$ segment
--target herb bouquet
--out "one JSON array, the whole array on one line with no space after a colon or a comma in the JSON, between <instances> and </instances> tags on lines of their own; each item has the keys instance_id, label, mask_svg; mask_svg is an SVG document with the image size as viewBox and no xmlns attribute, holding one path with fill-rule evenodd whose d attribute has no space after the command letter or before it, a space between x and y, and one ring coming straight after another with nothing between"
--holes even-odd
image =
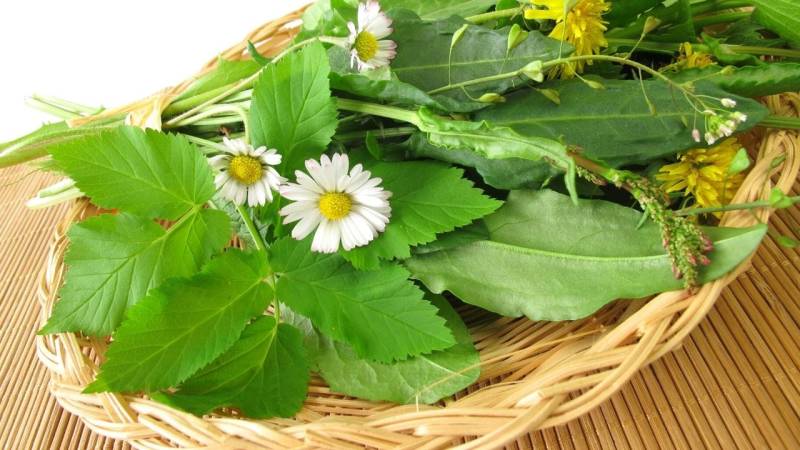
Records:
<instances>
[{"instance_id":1,"label":"herb bouquet","mask_svg":"<svg viewBox=\"0 0 800 450\"><path fill-rule=\"evenodd\" d=\"M796 129L799 95L760 97L800 90L800 10L790 1L661 1L453 0L320 0L305 11L264 26L194 79L136 104L108 111L42 96L30 102L65 119L1 146L0 165L33 161L68 178L42 191L28 206L41 207L81 197L70 215L68 232L59 234L42 289L45 321L39 333L40 356L54 371L53 391L62 404L101 431L146 448L165 445L287 448L297 446L441 447L474 435L464 448L499 445L524 431L565 422L603 401L643 365L675 347L706 313L722 290L742 269L766 233L769 213L798 202L787 194L800 165Z\"/></svg>"}]
</instances>

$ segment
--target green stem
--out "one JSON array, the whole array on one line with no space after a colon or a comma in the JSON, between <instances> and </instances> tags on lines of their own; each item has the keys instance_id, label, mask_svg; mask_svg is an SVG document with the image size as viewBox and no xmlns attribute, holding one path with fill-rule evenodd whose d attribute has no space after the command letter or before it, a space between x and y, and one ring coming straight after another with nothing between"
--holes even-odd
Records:
<instances>
[{"instance_id":1,"label":"green stem","mask_svg":"<svg viewBox=\"0 0 800 450\"><path fill-rule=\"evenodd\" d=\"M239 213L245 225L255 244L256 248L259 252L263 253L265 258L267 258L267 252L266 254L267 245L263 238L258 231L254 223L250 214L244 206L245 205L236 205L237 212Z\"/></svg>"},{"instance_id":2,"label":"green stem","mask_svg":"<svg viewBox=\"0 0 800 450\"><path fill-rule=\"evenodd\" d=\"M90 128L85 128L67 129L52 133L45 136L35 134L35 132L30 135L14 141L12 145L5 147L0 154L0 168L7 167L26 162L43 157L47 155L47 149L51 146L81 138L81 137L98 133L101 129L110 127L94 127Z\"/></svg>"},{"instance_id":3,"label":"green stem","mask_svg":"<svg viewBox=\"0 0 800 450\"><path fill-rule=\"evenodd\" d=\"M395 107L365 102L357 100L340 98L336 98L337 105L338 109L346 111L362 113L396 120L410 123L419 127L421 125L416 111L409 110Z\"/></svg>"},{"instance_id":4,"label":"green stem","mask_svg":"<svg viewBox=\"0 0 800 450\"><path fill-rule=\"evenodd\" d=\"M361 130L336 134L335 138L339 141L345 142L362 140L366 138L367 133L372 133L378 138L385 138L407 136L412 134L417 131L417 128L411 127L397 127L395 128L385 128L369 130Z\"/></svg>"},{"instance_id":5,"label":"green stem","mask_svg":"<svg viewBox=\"0 0 800 450\"><path fill-rule=\"evenodd\" d=\"M773 207L769 200L759 200L761 201L756 201L744 203L734 204L716 207L694 208L687 208L676 211L675 214L681 216L695 215L709 213L742 210L746 210L769 207ZM800 203L800 196L787 197L793 204Z\"/></svg>"},{"instance_id":6,"label":"green stem","mask_svg":"<svg viewBox=\"0 0 800 450\"><path fill-rule=\"evenodd\" d=\"M466 17L466 20L470 22L475 24L479 24L491 21L497 19L512 17L523 12L524 7L520 6L521 7L498 10L493 11L481 14Z\"/></svg>"},{"instance_id":7,"label":"green stem","mask_svg":"<svg viewBox=\"0 0 800 450\"><path fill-rule=\"evenodd\" d=\"M638 39L614 38L607 38L609 47L621 46L636 47L638 51L645 51L663 53L673 53L679 51L681 44L677 43L642 41L637 45ZM800 58L800 50L780 48L735 45L729 44L723 44L723 48L738 54L745 54L786 57L791 58ZM710 49L707 45L696 43L692 44L694 50L709 53Z\"/></svg>"},{"instance_id":8,"label":"green stem","mask_svg":"<svg viewBox=\"0 0 800 450\"><path fill-rule=\"evenodd\" d=\"M27 106L46 113L63 120L66 120L82 116L80 114L43 101L35 97L29 97L26 101Z\"/></svg>"},{"instance_id":9,"label":"green stem","mask_svg":"<svg viewBox=\"0 0 800 450\"><path fill-rule=\"evenodd\" d=\"M735 11L733 12L724 12L706 16L694 18L693 20L693 24L696 30L700 30L706 26L733 22L750 17L752 12L748 11Z\"/></svg>"},{"instance_id":10,"label":"green stem","mask_svg":"<svg viewBox=\"0 0 800 450\"><path fill-rule=\"evenodd\" d=\"M760 126L774 128L789 129L800 130L800 118L794 117L790 117L770 115L758 122Z\"/></svg>"},{"instance_id":11,"label":"green stem","mask_svg":"<svg viewBox=\"0 0 800 450\"><path fill-rule=\"evenodd\" d=\"M748 7L753 6L752 1L732 0L723 1L717 0L711 0L709 1L692 5L692 13L696 15L703 14L715 11L719 11L737 8Z\"/></svg>"},{"instance_id":12,"label":"green stem","mask_svg":"<svg viewBox=\"0 0 800 450\"><path fill-rule=\"evenodd\" d=\"M243 90L251 88L260 75L263 67L253 74L246 78L226 86L213 90L213 95L209 93L200 94L202 101L192 97L183 100L184 104L180 109L188 107L188 109L182 112L165 123L166 126L173 126L177 123L197 113L201 109L213 105L226 98ZM275 64L293 51L309 44L320 41L321 38L315 37L297 43L290 46L285 49L269 62ZM165 112L170 110L169 106Z\"/></svg>"}]
</instances>

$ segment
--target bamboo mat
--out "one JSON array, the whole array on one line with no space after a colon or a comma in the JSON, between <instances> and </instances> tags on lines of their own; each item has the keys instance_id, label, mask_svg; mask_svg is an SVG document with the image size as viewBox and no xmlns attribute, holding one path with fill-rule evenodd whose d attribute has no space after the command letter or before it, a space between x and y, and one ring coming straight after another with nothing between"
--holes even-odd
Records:
<instances>
[{"instance_id":1,"label":"bamboo mat","mask_svg":"<svg viewBox=\"0 0 800 450\"><path fill-rule=\"evenodd\" d=\"M707 318L681 348L644 369L614 397L589 414L562 427L531 433L509 447L513 449L627 449L718 448L799 449L800 441L800 252L780 247L770 238L760 248L749 271L727 289ZM39 211L27 211L22 203L53 179L48 174L28 174L28 168L0 169L0 334L0 449L128 449L127 445L94 434L73 416L63 411L47 393L48 374L36 359L33 338L37 328L39 309L34 295L52 232L67 206ZM800 234L800 211L796 208L775 214L771 228L780 233L796 237Z\"/></svg>"}]
</instances>

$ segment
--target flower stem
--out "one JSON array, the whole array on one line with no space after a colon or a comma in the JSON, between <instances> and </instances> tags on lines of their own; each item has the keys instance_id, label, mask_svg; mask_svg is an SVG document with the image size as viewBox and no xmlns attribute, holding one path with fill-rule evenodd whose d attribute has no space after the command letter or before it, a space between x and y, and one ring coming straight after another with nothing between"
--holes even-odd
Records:
<instances>
[{"instance_id":1,"label":"flower stem","mask_svg":"<svg viewBox=\"0 0 800 450\"><path fill-rule=\"evenodd\" d=\"M346 111L368 114L410 123L419 127L421 125L416 111L384 105L366 102L351 99L337 98L336 99L338 109Z\"/></svg>"},{"instance_id":2,"label":"flower stem","mask_svg":"<svg viewBox=\"0 0 800 450\"><path fill-rule=\"evenodd\" d=\"M708 12L719 11L737 8L753 6L752 1L748 0L743 1L741 0L710 0L708 1L692 5L692 13L696 15L708 13Z\"/></svg>"},{"instance_id":3,"label":"flower stem","mask_svg":"<svg viewBox=\"0 0 800 450\"><path fill-rule=\"evenodd\" d=\"M770 200L760 200L751 202L735 204L731 204L717 207L693 208L686 208L676 211L676 215L683 216L696 215L710 213L730 211L741 210L748 210L768 207L772 207ZM794 204L800 203L800 196L794 196L792 197L786 197Z\"/></svg>"},{"instance_id":4,"label":"flower stem","mask_svg":"<svg viewBox=\"0 0 800 450\"><path fill-rule=\"evenodd\" d=\"M512 17L522 13L525 7L520 6L520 7L498 10L493 11L481 14L466 17L466 20L474 24L479 24L491 21L497 19Z\"/></svg>"},{"instance_id":5,"label":"flower stem","mask_svg":"<svg viewBox=\"0 0 800 450\"><path fill-rule=\"evenodd\" d=\"M622 46L628 46L632 47L636 46L637 50L663 53L666 52L673 53L679 51L681 43L642 41L637 44L638 39L618 38L607 38L609 47ZM723 48L738 54L746 54L770 56L776 56L792 58L800 58L800 50L792 49L765 47L736 45L730 44L722 44ZM707 45L696 43L692 43L693 50L709 53L710 49Z\"/></svg>"},{"instance_id":6,"label":"flower stem","mask_svg":"<svg viewBox=\"0 0 800 450\"><path fill-rule=\"evenodd\" d=\"M734 22L751 16L751 12L747 11L735 11L731 12L724 12L706 16L694 18L693 20L693 24L696 30L701 30L703 27L717 24Z\"/></svg>"},{"instance_id":7,"label":"flower stem","mask_svg":"<svg viewBox=\"0 0 800 450\"><path fill-rule=\"evenodd\" d=\"M267 258L267 252L266 254L267 245L254 223L250 214L244 206L245 205L236 205L236 209L242 219L244 224L252 238L258 251L264 254L264 257Z\"/></svg>"},{"instance_id":8,"label":"flower stem","mask_svg":"<svg viewBox=\"0 0 800 450\"><path fill-rule=\"evenodd\" d=\"M417 131L417 128L411 127L397 127L393 128L384 128L368 130L363 130L340 133L335 134L336 139L343 142L356 141L365 139L368 133L372 133L378 138L384 138L408 136Z\"/></svg>"},{"instance_id":9,"label":"flower stem","mask_svg":"<svg viewBox=\"0 0 800 450\"><path fill-rule=\"evenodd\" d=\"M765 127L774 128L789 129L800 130L800 118L795 117L791 117L779 116L772 115L762 119L759 123L759 125Z\"/></svg>"}]
</instances>

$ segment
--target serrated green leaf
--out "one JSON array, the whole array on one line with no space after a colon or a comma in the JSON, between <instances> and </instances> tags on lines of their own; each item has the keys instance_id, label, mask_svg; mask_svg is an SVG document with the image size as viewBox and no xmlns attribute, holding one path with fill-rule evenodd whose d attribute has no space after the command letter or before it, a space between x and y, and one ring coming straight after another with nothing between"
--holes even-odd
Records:
<instances>
[{"instance_id":1,"label":"serrated green leaf","mask_svg":"<svg viewBox=\"0 0 800 450\"><path fill-rule=\"evenodd\" d=\"M230 225L225 214L217 210L203 209L190 214L167 230L149 220L127 214L97 216L73 225L68 234L71 244L65 258L67 269L65 285L59 291L60 297L48 322L38 333L77 332L95 336L110 335L122 320L126 309L144 297L148 291L170 277L188 276L197 272L213 254L221 250L230 238Z\"/></svg>"},{"instance_id":2,"label":"serrated green leaf","mask_svg":"<svg viewBox=\"0 0 800 450\"><path fill-rule=\"evenodd\" d=\"M397 54L391 65L393 72L399 80L413 85L427 92L451 84L517 70L535 60L548 61L561 56L568 56L574 49L568 44L546 37L537 31L531 31L526 39L511 51L507 51L507 29L495 30L470 23L451 52L452 36L465 24L464 20L457 17L431 22L422 21L409 11L395 11L392 38L397 44ZM463 89L455 89L431 96L435 99L446 97L463 101L478 97L487 92L502 94L508 90L526 83L521 77L486 82Z\"/></svg>"},{"instance_id":3,"label":"serrated green leaf","mask_svg":"<svg viewBox=\"0 0 800 450\"><path fill-rule=\"evenodd\" d=\"M315 43L285 57L276 64L272 64L264 68L254 87L250 113L250 124L251 138L255 146L263 145L276 149L284 158L277 171L287 176L303 166L304 161L309 158L317 158L329 144L337 125L337 111L330 92L328 77L330 69L326 52L321 44Z\"/></svg>"},{"instance_id":4,"label":"serrated green leaf","mask_svg":"<svg viewBox=\"0 0 800 450\"><path fill-rule=\"evenodd\" d=\"M605 90L595 90L578 80L548 82L544 87L558 90L561 102L557 106L536 90L524 90L507 95L507 102L475 114L475 120L484 120L494 126L507 126L523 136L562 139L567 144L579 146L583 154L615 166L644 163L697 146L692 139L690 124L694 123L696 111L683 97L662 81L657 80L644 83L648 98L657 111L654 115L642 93L642 84L635 80L604 80ZM740 125L738 131L744 131L756 125L769 112L755 100L731 95L708 83L697 83L695 91L697 95L709 95L717 98L730 97L737 101L737 110L747 114L748 120ZM697 122L702 135L702 117Z\"/></svg>"},{"instance_id":5,"label":"serrated green leaf","mask_svg":"<svg viewBox=\"0 0 800 450\"><path fill-rule=\"evenodd\" d=\"M359 358L348 344L333 341L307 325L297 327L307 333L306 344L312 346L312 353L318 369L333 391L373 401L389 401L402 404L415 403L430 404L464 389L475 381L480 373L480 360L468 330L457 313L442 296L430 295L431 302L439 309L439 315L444 317L457 342L453 347L389 364L374 362ZM308 320L295 314L293 320Z\"/></svg>"},{"instance_id":6,"label":"serrated green leaf","mask_svg":"<svg viewBox=\"0 0 800 450\"><path fill-rule=\"evenodd\" d=\"M800 48L800 7L796 0L753 0L756 8L752 16L755 21L765 26L785 39L795 48Z\"/></svg>"},{"instance_id":7,"label":"serrated green leaf","mask_svg":"<svg viewBox=\"0 0 800 450\"><path fill-rule=\"evenodd\" d=\"M278 298L299 313L309 318L324 333L332 338L349 343L360 357L387 362L450 347L455 342L443 319L436 315L436 308L423 299L423 292L408 280L408 272L400 266L388 265L376 270L365 272L357 271L339 254L320 254L311 252L309 239L299 242L285 237L271 246L271 261L274 269L280 276L276 288Z\"/></svg>"},{"instance_id":8,"label":"serrated green leaf","mask_svg":"<svg viewBox=\"0 0 800 450\"><path fill-rule=\"evenodd\" d=\"M262 316L247 326L238 341L220 357L183 383L177 391L171 394L159 393L154 396L158 401L201 415L223 406L239 408L249 418L291 417L300 409L306 396L309 379L308 361L300 332L294 327L285 323L277 324L274 317Z\"/></svg>"},{"instance_id":9,"label":"serrated green leaf","mask_svg":"<svg viewBox=\"0 0 800 450\"><path fill-rule=\"evenodd\" d=\"M382 187L393 193L390 202L392 209L392 217L384 232L368 245L345 252L344 256L358 268L378 268L381 259L406 258L410 256L410 247L435 240L437 235L467 224L496 210L503 203L486 196L469 181L463 178L463 171L437 162L409 161L410 162L379 163L369 168L373 176L382 178Z\"/></svg>"},{"instance_id":10,"label":"serrated green leaf","mask_svg":"<svg viewBox=\"0 0 800 450\"><path fill-rule=\"evenodd\" d=\"M710 66L703 68L694 68L682 71L670 76L675 82L689 82L697 80L702 80L713 83L727 92L746 97L757 97L777 94L785 92L792 92L800 90L800 63L788 62L769 62L771 63L757 66L729 67Z\"/></svg>"},{"instance_id":11,"label":"serrated green leaf","mask_svg":"<svg viewBox=\"0 0 800 450\"><path fill-rule=\"evenodd\" d=\"M236 250L229 250L222 255L211 260L201 272L189 278L176 278L169 280L150 293L129 310L126 319L115 333L113 341L106 352L106 359L95 381L86 388L85 392L91 393L107 391L130 392L142 391L149 392L175 386L218 357L236 342L249 319L263 312L273 296L271 288L263 281L269 270L262 254L249 254Z\"/></svg>"},{"instance_id":12,"label":"serrated green leaf","mask_svg":"<svg viewBox=\"0 0 800 450\"><path fill-rule=\"evenodd\" d=\"M465 302L511 317L526 316L534 320L571 320L587 316L609 302L621 298L638 298L664 291L682 289L682 282L673 277L669 258L661 246L660 230L651 222L636 230L641 214L635 210L605 201L583 199L577 207L566 196L546 191L513 191L503 208L485 219L491 239L414 256L405 261L405 266L433 292L448 290ZM708 255L712 264L702 268L700 279L705 282L724 276L755 250L766 232L766 225L747 228L708 228L704 230L714 242L714 251Z\"/></svg>"},{"instance_id":13,"label":"serrated green leaf","mask_svg":"<svg viewBox=\"0 0 800 450\"><path fill-rule=\"evenodd\" d=\"M87 137L71 141L53 148L51 153L56 167L64 172L75 181L78 188L89 196L95 205L108 209L117 209L151 218L156 217L174 220L192 208L204 204L214 194L215 190L211 169L202 153L184 137L131 127L123 126Z\"/></svg>"}]
</instances>

